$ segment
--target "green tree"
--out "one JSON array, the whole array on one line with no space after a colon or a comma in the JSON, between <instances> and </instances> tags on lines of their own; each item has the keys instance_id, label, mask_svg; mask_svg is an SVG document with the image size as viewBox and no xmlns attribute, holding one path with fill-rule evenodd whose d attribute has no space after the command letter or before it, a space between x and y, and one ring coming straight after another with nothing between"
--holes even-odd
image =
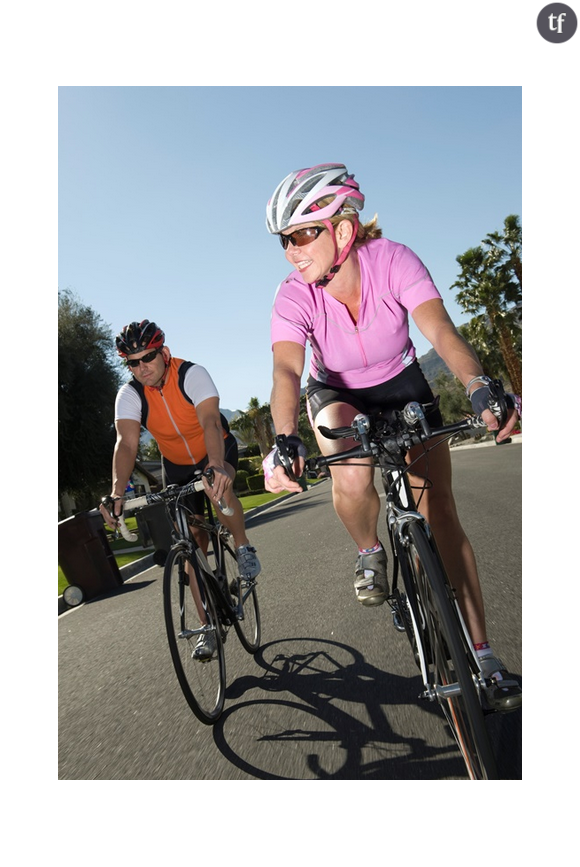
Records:
<instances>
[{"instance_id":1,"label":"green tree","mask_svg":"<svg viewBox=\"0 0 580 867\"><path fill-rule=\"evenodd\" d=\"M315 435L308 416L306 406L306 397L303 393L300 398L300 408L298 420L298 434L302 440L306 448L308 457L317 455L319 451Z\"/></svg>"},{"instance_id":2,"label":"green tree","mask_svg":"<svg viewBox=\"0 0 580 867\"><path fill-rule=\"evenodd\" d=\"M157 441L155 439L151 439L144 444L141 441L139 445L138 459L146 461L161 461L161 455Z\"/></svg>"},{"instance_id":3,"label":"green tree","mask_svg":"<svg viewBox=\"0 0 580 867\"><path fill-rule=\"evenodd\" d=\"M486 373L493 378L500 378L507 384L511 386L511 379L497 341L493 336L487 315L482 314L471 319L468 323L458 326L458 330L466 340L475 350ZM521 357L521 326L511 333L517 354Z\"/></svg>"},{"instance_id":4,"label":"green tree","mask_svg":"<svg viewBox=\"0 0 580 867\"><path fill-rule=\"evenodd\" d=\"M235 419L229 422L230 428L238 433L247 445L255 443L259 446L261 456L265 457L271 450L274 438L273 425L269 404L260 405L259 400L253 396L248 405L248 409Z\"/></svg>"},{"instance_id":5,"label":"green tree","mask_svg":"<svg viewBox=\"0 0 580 867\"><path fill-rule=\"evenodd\" d=\"M459 381L454 377L442 371L436 377L434 384L434 394L439 395L440 401L439 407L443 418L444 424L449 424L473 413L471 404L465 393L465 390Z\"/></svg>"},{"instance_id":6,"label":"green tree","mask_svg":"<svg viewBox=\"0 0 580 867\"><path fill-rule=\"evenodd\" d=\"M97 497L110 488L112 454L115 441L114 418L114 400L122 379L111 330L91 308L85 305L69 290L59 291L58 298L58 445L59 450L58 483L59 497L66 492L74 496L81 508L93 506Z\"/></svg>"},{"instance_id":7,"label":"green tree","mask_svg":"<svg viewBox=\"0 0 580 867\"><path fill-rule=\"evenodd\" d=\"M476 315L470 326L475 337L483 342L483 336L488 328L488 343L497 346L513 389L521 395L522 388L521 345L520 341L521 327L522 279L521 256L521 229L519 217L511 215L505 219L503 233L489 233L479 247L470 248L456 259L461 269L460 277L450 288L459 290L456 299L466 312Z\"/></svg>"},{"instance_id":8,"label":"green tree","mask_svg":"<svg viewBox=\"0 0 580 867\"><path fill-rule=\"evenodd\" d=\"M496 264L505 267L507 272L514 274L521 290L522 290L522 232L519 216L510 214L504 221L504 228L502 233L496 232L488 234L482 243L485 245L491 258L495 260Z\"/></svg>"}]
</instances>

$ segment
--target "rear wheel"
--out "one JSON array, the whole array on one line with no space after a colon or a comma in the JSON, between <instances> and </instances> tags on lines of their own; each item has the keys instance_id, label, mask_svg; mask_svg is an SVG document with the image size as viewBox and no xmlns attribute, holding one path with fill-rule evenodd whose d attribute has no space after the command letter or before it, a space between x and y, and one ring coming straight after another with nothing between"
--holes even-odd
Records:
<instances>
[{"instance_id":1,"label":"rear wheel","mask_svg":"<svg viewBox=\"0 0 580 867\"><path fill-rule=\"evenodd\" d=\"M199 720L211 726L223 712L226 684L224 648L213 596L203 571L198 567L197 576L186 549L174 548L169 553L164 572L164 611L168 640L173 663L180 686L189 705ZM195 648L202 634L215 648L211 656L203 660L196 657Z\"/></svg>"},{"instance_id":2,"label":"rear wheel","mask_svg":"<svg viewBox=\"0 0 580 867\"><path fill-rule=\"evenodd\" d=\"M220 535L220 555L222 571L226 578L229 591L232 597L234 610L234 627L241 643L247 652L254 654L259 647L261 639L261 620L255 579L241 578L233 545L229 536Z\"/></svg>"},{"instance_id":3,"label":"rear wheel","mask_svg":"<svg viewBox=\"0 0 580 867\"><path fill-rule=\"evenodd\" d=\"M453 591L449 584L433 541L429 538L423 525L412 521L408 527L406 555L408 570L412 577L418 599L419 614L427 641L427 662L429 698L435 694L463 756L470 779L498 779L496 765L486 727L476 680L477 675L470 663L472 656L459 616Z\"/></svg>"}]
</instances>

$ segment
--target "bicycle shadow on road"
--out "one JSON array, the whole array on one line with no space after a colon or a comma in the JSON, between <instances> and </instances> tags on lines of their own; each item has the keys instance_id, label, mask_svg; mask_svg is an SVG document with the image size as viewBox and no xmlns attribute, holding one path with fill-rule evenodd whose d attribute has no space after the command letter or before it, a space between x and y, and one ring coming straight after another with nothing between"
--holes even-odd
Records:
<instances>
[{"instance_id":1,"label":"bicycle shadow on road","mask_svg":"<svg viewBox=\"0 0 580 867\"><path fill-rule=\"evenodd\" d=\"M143 589L154 583L156 579L149 579L137 581L135 580L128 581L120 585L116 588L108 592L99 595L85 601L84 604L88 605L109 599L116 596L119 596L139 590Z\"/></svg>"},{"instance_id":2,"label":"bicycle shadow on road","mask_svg":"<svg viewBox=\"0 0 580 867\"><path fill-rule=\"evenodd\" d=\"M253 515L249 512L246 516L246 523L251 523L252 528L267 524L275 520L282 518L286 518L294 512L299 511L303 512L317 507L317 503L299 499L299 494L297 497L284 504L276 504L274 500L271 508Z\"/></svg>"},{"instance_id":3,"label":"bicycle shadow on road","mask_svg":"<svg viewBox=\"0 0 580 867\"><path fill-rule=\"evenodd\" d=\"M260 690L262 694L227 708L214 730L214 742L227 759L245 772L259 779L466 779L465 766L451 736L445 737L443 716L436 706L428 702L420 704L420 709L435 718L426 725L440 727L435 733L436 746L429 744L423 737L398 734L389 723L389 706L417 706L421 679L403 677L382 671L367 662L361 653L352 647L325 639L295 638L270 642L259 650L254 659L264 671L262 677L244 676L233 682L226 692L228 702ZM250 731L255 732L249 748L247 737ZM237 741L239 731L245 732L245 739Z\"/></svg>"},{"instance_id":4,"label":"bicycle shadow on road","mask_svg":"<svg viewBox=\"0 0 580 867\"><path fill-rule=\"evenodd\" d=\"M522 779L522 708L508 713L491 713L486 716L486 724L501 779ZM521 683L521 677L516 678Z\"/></svg>"}]
</instances>

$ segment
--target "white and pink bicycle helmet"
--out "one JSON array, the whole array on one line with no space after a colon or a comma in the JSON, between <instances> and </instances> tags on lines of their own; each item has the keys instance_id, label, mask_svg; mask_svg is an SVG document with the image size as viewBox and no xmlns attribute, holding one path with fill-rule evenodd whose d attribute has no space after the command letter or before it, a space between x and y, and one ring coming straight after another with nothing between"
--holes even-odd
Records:
<instances>
[{"instance_id":1,"label":"white and pink bicycle helmet","mask_svg":"<svg viewBox=\"0 0 580 867\"><path fill-rule=\"evenodd\" d=\"M355 213L363 208L365 200L353 175L350 175L343 164L328 163L292 172L278 185L267 205L266 225L270 233L277 234L292 226L311 221L324 221L340 212ZM332 195L334 200L322 207L318 202Z\"/></svg>"}]
</instances>

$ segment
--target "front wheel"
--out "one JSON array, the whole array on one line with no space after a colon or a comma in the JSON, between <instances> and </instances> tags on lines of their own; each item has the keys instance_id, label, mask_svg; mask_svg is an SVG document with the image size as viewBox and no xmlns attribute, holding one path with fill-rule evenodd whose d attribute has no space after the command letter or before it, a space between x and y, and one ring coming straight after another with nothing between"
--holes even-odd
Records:
<instances>
[{"instance_id":1,"label":"front wheel","mask_svg":"<svg viewBox=\"0 0 580 867\"><path fill-rule=\"evenodd\" d=\"M165 566L163 591L165 623L172 660L178 680L187 702L198 719L208 725L215 723L223 711L226 685L225 660L222 637L213 596L202 569L197 564L195 568L186 549L177 547L170 550ZM202 636L213 653L200 658L196 649Z\"/></svg>"},{"instance_id":2,"label":"front wheel","mask_svg":"<svg viewBox=\"0 0 580 867\"><path fill-rule=\"evenodd\" d=\"M426 659L429 677L427 686L431 698L434 692L462 754L470 779L497 779L497 769L481 706L479 690L476 684L477 674L469 663L473 656L458 613L456 601L432 538L428 538L424 525L412 521L408 528L406 555L409 571L413 577L428 644Z\"/></svg>"}]
</instances>

